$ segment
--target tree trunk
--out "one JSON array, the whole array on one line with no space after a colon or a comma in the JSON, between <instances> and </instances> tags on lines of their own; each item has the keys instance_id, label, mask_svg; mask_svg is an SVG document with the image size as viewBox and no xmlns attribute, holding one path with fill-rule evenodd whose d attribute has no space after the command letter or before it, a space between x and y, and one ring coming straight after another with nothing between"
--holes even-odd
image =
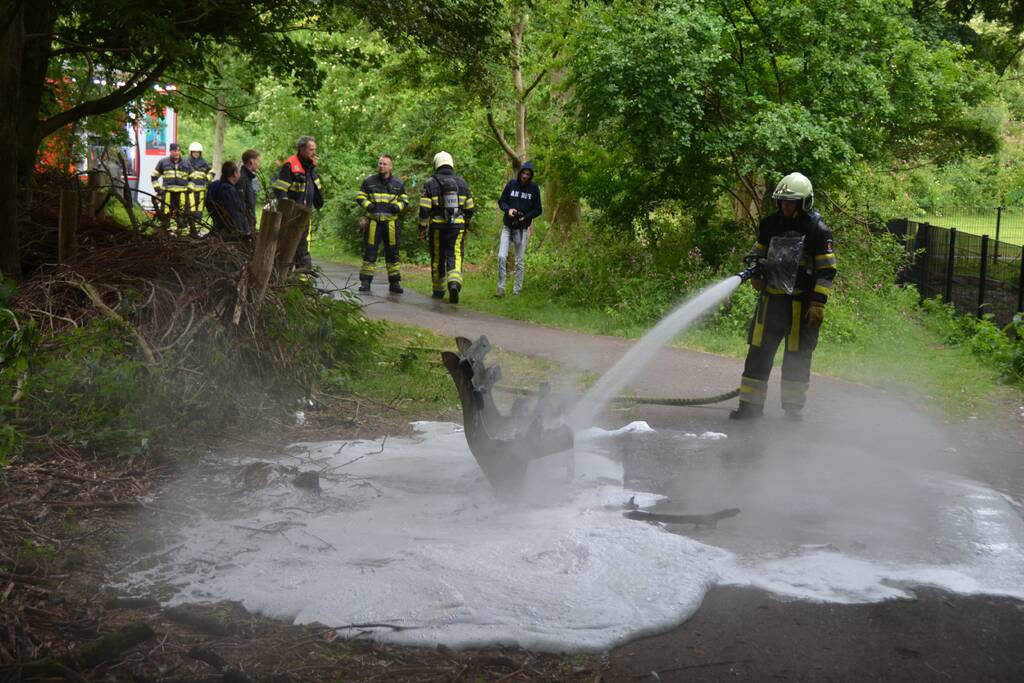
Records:
<instances>
[{"instance_id":1,"label":"tree trunk","mask_svg":"<svg viewBox=\"0 0 1024 683\"><path fill-rule=\"evenodd\" d=\"M581 223L581 207L579 201L560 180L557 174L557 168L547 170L543 193L544 215L550 230L567 239ZM565 68L553 68L550 77L553 92L552 99L560 116L570 96L569 92L559 90L558 86L565 80Z\"/></svg>"},{"instance_id":2,"label":"tree trunk","mask_svg":"<svg viewBox=\"0 0 1024 683\"><path fill-rule=\"evenodd\" d=\"M17 281L21 280L18 196L18 156L9 152L18 149L18 110L21 75L21 61L25 38L23 7L17 7L12 18L2 17L7 22L0 31L0 93L4 93L0 100L0 144L8 153L0 155L0 206L5 207L0 213L0 273Z\"/></svg>"},{"instance_id":3,"label":"tree trunk","mask_svg":"<svg viewBox=\"0 0 1024 683\"><path fill-rule=\"evenodd\" d=\"M731 203L733 220L738 223L751 223L755 225L759 223L770 200L770 195L767 191L764 179L756 174L748 174L738 179L733 190Z\"/></svg>"},{"instance_id":4,"label":"tree trunk","mask_svg":"<svg viewBox=\"0 0 1024 683\"><path fill-rule=\"evenodd\" d=\"M213 171L219 179L223 160L224 137L226 124L226 106L225 97L222 83L216 93L216 112L215 135L213 155ZM222 82L224 71L223 63L220 63L217 70Z\"/></svg>"}]
</instances>

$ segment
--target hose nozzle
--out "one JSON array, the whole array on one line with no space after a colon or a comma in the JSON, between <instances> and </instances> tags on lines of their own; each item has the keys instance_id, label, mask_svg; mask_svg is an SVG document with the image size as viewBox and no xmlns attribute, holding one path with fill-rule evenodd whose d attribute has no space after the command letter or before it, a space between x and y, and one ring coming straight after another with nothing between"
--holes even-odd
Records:
<instances>
[{"instance_id":1,"label":"hose nozzle","mask_svg":"<svg viewBox=\"0 0 1024 683\"><path fill-rule=\"evenodd\" d=\"M736 274L743 282L755 277L763 277L764 265L765 260L761 257L754 255L750 255L744 258L744 262L748 267Z\"/></svg>"}]
</instances>

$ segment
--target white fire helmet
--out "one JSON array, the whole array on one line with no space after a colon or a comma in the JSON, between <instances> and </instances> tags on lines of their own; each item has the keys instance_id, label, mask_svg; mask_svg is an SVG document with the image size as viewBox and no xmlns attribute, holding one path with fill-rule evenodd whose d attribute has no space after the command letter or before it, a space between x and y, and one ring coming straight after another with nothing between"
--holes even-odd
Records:
<instances>
[{"instance_id":1,"label":"white fire helmet","mask_svg":"<svg viewBox=\"0 0 1024 683\"><path fill-rule=\"evenodd\" d=\"M445 165L454 167L453 157L448 153L444 151L441 151L434 155L433 162L434 168L435 170Z\"/></svg>"},{"instance_id":2,"label":"white fire helmet","mask_svg":"<svg viewBox=\"0 0 1024 683\"><path fill-rule=\"evenodd\" d=\"M189 152L198 152L202 153L204 151L201 143L197 142L192 142L189 146Z\"/></svg>"}]
</instances>

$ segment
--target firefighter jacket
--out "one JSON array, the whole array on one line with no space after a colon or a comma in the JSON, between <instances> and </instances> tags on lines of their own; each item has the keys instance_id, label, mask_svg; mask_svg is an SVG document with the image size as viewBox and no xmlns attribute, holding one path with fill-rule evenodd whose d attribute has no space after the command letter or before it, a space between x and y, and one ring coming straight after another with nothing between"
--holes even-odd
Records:
<instances>
[{"instance_id":1,"label":"firefighter jacket","mask_svg":"<svg viewBox=\"0 0 1024 683\"><path fill-rule=\"evenodd\" d=\"M464 228L467 221L471 219L475 209L475 204L468 185L462 177L456 174L450 166L443 166L423 184L423 192L419 204L419 225L424 228L428 226L439 228L447 226L458 228ZM445 208L442 186L452 185L457 191L458 210L451 212Z\"/></svg>"},{"instance_id":2,"label":"firefighter jacket","mask_svg":"<svg viewBox=\"0 0 1024 683\"><path fill-rule=\"evenodd\" d=\"M530 227L533 219L539 217L542 213L540 190L537 184L531 180L524 184L519 181L520 175L515 179L511 179L506 185L499 199L499 207L503 213L503 222L506 227L517 229L525 229ZM520 169L519 174L526 170L533 170L532 162L527 161ZM510 208L516 209L517 214L514 218L509 216L508 212Z\"/></svg>"},{"instance_id":3,"label":"firefighter jacket","mask_svg":"<svg viewBox=\"0 0 1024 683\"><path fill-rule=\"evenodd\" d=\"M214 177L214 173L211 165L204 157L194 158L190 156L189 161L190 170L189 175L189 189L194 190L205 190Z\"/></svg>"},{"instance_id":4,"label":"firefighter jacket","mask_svg":"<svg viewBox=\"0 0 1024 683\"><path fill-rule=\"evenodd\" d=\"M787 219L779 210L762 220L759 226L757 242L752 252L755 256L766 257L773 238L791 231L799 232L805 239L793 296L802 296L811 301L826 302L831 292L836 271L836 257L833 250L833 236L817 211L801 212L791 219ZM769 288L764 291L769 294L782 294Z\"/></svg>"},{"instance_id":5,"label":"firefighter jacket","mask_svg":"<svg viewBox=\"0 0 1024 683\"><path fill-rule=\"evenodd\" d=\"M176 163L169 155L158 161L151 175L151 179L154 190L159 191L181 192L188 189L191 166L186 158L182 157Z\"/></svg>"},{"instance_id":6,"label":"firefighter jacket","mask_svg":"<svg viewBox=\"0 0 1024 683\"><path fill-rule=\"evenodd\" d=\"M312 161L303 162L297 155L292 155L283 164L276 179L272 185L275 195L279 199L287 198L304 205L320 209L324 204L322 182L316 168L316 163Z\"/></svg>"},{"instance_id":7,"label":"firefighter jacket","mask_svg":"<svg viewBox=\"0 0 1024 683\"><path fill-rule=\"evenodd\" d=\"M369 176L364 180L354 201L364 209L370 216L379 220L390 221L398 220L399 215L408 207L408 198L405 188L404 183L393 175L385 179L378 173Z\"/></svg>"}]
</instances>

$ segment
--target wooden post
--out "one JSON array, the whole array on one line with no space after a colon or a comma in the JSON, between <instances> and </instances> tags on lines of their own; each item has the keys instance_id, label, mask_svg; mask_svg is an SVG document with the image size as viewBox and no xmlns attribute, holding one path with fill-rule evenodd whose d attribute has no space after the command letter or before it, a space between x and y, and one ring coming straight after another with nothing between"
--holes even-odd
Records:
<instances>
[{"instance_id":1,"label":"wooden post","mask_svg":"<svg viewBox=\"0 0 1024 683\"><path fill-rule=\"evenodd\" d=\"M60 264L65 264L74 260L77 255L77 234L79 218L79 196L77 190L62 190L60 196L60 206L58 236L58 256Z\"/></svg>"},{"instance_id":2,"label":"wooden post","mask_svg":"<svg viewBox=\"0 0 1024 683\"><path fill-rule=\"evenodd\" d=\"M311 208L288 200L278 200L279 210L284 202L285 207L278 246L277 266L281 276L287 275L289 268L293 265L296 251L303 234L309 225Z\"/></svg>"},{"instance_id":3,"label":"wooden post","mask_svg":"<svg viewBox=\"0 0 1024 683\"><path fill-rule=\"evenodd\" d=\"M91 169L87 175L87 200L88 208L86 212L90 218L97 218L102 212L106 203L106 194L103 190L103 179L99 169Z\"/></svg>"},{"instance_id":4,"label":"wooden post","mask_svg":"<svg viewBox=\"0 0 1024 683\"><path fill-rule=\"evenodd\" d=\"M279 211L264 210L261 216L260 229L257 235L254 255L251 260L249 266L253 284L253 290L257 292L256 305L261 304L265 296L274 267L280 233L282 215Z\"/></svg>"}]
</instances>

